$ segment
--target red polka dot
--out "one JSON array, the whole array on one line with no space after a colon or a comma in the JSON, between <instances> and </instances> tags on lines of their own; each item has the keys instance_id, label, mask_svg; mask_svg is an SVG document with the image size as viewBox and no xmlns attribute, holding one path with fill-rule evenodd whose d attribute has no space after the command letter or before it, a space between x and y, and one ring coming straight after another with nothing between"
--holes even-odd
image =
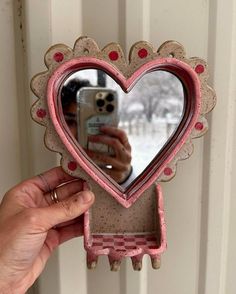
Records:
<instances>
[{"instance_id":1,"label":"red polka dot","mask_svg":"<svg viewBox=\"0 0 236 294\"><path fill-rule=\"evenodd\" d=\"M199 131L201 131L204 127L203 123L199 122L198 121L195 125L195 129Z\"/></svg>"},{"instance_id":2,"label":"red polka dot","mask_svg":"<svg viewBox=\"0 0 236 294\"><path fill-rule=\"evenodd\" d=\"M53 57L53 58L56 62L60 62L63 61L64 57L64 54L60 52L56 52Z\"/></svg>"},{"instance_id":3,"label":"red polka dot","mask_svg":"<svg viewBox=\"0 0 236 294\"><path fill-rule=\"evenodd\" d=\"M44 118L46 115L46 110L41 108L37 110L36 115L40 118Z\"/></svg>"},{"instance_id":4,"label":"red polka dot","mask_svg":"<svg viewBox=\"0 0 236 294\"><path fill-rule=\"evenodd\" d=\"M119 55L117 51L111 51L109 54L109 56L110 60L115 61L119 58Z\"/></svg>"},{"instance_id":5,"label":"red polka dot","mask_svg":"<svg viewBox=\"0 0 236 294\"><path fill-rule=\"evenodd\" d=\"M77 163L73 161L72 161L68 163L68 169L72 171L75 171L77 168Z\"/></svg>"},{"instance_id":6,"label":"red polka dot","mask_svg":"<svg viewBox=\"0 0 236 294\"><path fill-rule=\"evenodd\" d=\"M167 167L164 169L164 173L166 176L170 176L173 172L171 168L169 167Z\"/></svg>"},{"instance_id":7,"label":"red polka dot","mask_svg":"<svg viewBox=\"0 0 236 294\"><path fill-rule=\"evenodd\" d=\"M205 71L205 67L201 64L198 64L195 68L195 72L199 74L203 73Z\"/></svg>"},{"instance_id":8,"label":"red polka dot","mask_svg":"<svg viewBox=\"0 0 236 294\"><path fill-rule=\"evenodd\" d=\"M146 49L144 48L143 48L138 51L138 55L140 58L144 58L147 57L148 53Z\"/></svg>"}]
</instances>

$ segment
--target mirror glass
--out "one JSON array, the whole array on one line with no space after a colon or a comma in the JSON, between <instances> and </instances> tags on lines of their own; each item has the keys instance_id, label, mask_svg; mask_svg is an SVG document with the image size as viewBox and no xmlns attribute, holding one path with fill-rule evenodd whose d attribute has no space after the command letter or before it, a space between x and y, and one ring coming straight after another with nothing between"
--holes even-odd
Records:
<instances>
[{"instance_id":1,"label":"mirror glass","mask_svg":"<svg viewBox=\"0 0 236 294\"><path fill-rule=\"evenodd\" d=\"M174 133L181 121L184 110L184 89L180 80L173 74L169 72L161 70L152 71L147 73L141 77L129 93L125 93L117 83L107 74L103 71L95 69L84 69L73 73L64 80L61 86L58 98L59 108L63 114L61 119L70 136L81 146L92 161L117 183L124 187L126 187L134 181L136 177L140 175L165 145Z\"/></svg>"}]
</instances>

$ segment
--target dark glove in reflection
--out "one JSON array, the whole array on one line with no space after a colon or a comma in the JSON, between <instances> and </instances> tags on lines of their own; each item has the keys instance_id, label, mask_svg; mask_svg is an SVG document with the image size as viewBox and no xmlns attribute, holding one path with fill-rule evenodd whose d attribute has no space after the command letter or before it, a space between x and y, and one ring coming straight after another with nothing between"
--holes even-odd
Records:
<instances>
[{"instance_id":1,"label":"dark glove in reflection","mask_svg":"<svg viewBox=\"0 0 236 294\"><path fill-rule=\"evenodd\" d=\"M108 146L114 150L114 154L110 155L106 153L91 151L93 150L85 150L89 156L98 166L118 183L121 184L126 181L129 176L131 172L131 158L132 160L131 151L131 147L129 143L128 138L124 130L120 129L116 127L108 126L104 126L100 128L101 134L97 135L90 135L88 138L89 142L98 143L103 144Z\"/></svg>"}]
</instances>

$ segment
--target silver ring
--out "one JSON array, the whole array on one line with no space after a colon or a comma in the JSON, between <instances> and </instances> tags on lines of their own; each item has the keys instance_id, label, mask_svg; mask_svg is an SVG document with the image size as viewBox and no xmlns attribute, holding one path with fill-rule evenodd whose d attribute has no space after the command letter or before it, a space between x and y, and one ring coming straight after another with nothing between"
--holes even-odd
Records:
<instances>
[{"instance_id":1,"label":"silver ring","mask_svg":"<svg viewBox=\"0 0 236 294\"><path fill-rule=\"evenodd\" d=\"M59 203L58 194L57 196L56 190L52 190L50 193L50 195L52 202L56 204L57 203Z\"/></svg>"}]
</instances>

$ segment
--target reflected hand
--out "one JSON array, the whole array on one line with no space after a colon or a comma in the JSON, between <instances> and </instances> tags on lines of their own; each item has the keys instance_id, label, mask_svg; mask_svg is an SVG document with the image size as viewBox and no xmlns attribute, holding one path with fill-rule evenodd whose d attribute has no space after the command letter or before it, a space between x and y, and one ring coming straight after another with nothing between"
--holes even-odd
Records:
<instances>
[{"instance_id":1,"label":"reflected hand","mask_svg":"<svg viewBox=\"0 0 236 294\"><path fill-rule=\"evenodd\" d=\"M121 129L114 127L108 126L104 126L100 128L102 134L98 135L93 135L88 138L89 142L98 143L106 145L110 147L114 150L114 155L109 155L105 153L95 152L96 151L86 150L86 151L89 156L94 162L100 166L103 171L113 178L116 182L120 184L124 182L129 176L132 170L131 165L132 156L131 155L131 147L129 143L128 138L125 132Z\"/></svg>"},{"instance_id":2,"label":"reflected hand","mask_svg":"<svg viewBox=\"0 0 236 294\"><path fill-rule=\"evenodd\" d=\"M25 181L16 186L6 193L0 206L0 285L1 293L25 293L27 289L31 286L42 271L48 259L55 248L60 244L72 238L83 234L82 222L74 219L87 210L92 204L94 200L94 195L89 191L82 191L85 186L82 180L76 180L65 173L62 169L58 167L44 173L44 174ZM49 190L56 189L59 202L55 204L51 199Z\"/></svg>"}]
</instances>

